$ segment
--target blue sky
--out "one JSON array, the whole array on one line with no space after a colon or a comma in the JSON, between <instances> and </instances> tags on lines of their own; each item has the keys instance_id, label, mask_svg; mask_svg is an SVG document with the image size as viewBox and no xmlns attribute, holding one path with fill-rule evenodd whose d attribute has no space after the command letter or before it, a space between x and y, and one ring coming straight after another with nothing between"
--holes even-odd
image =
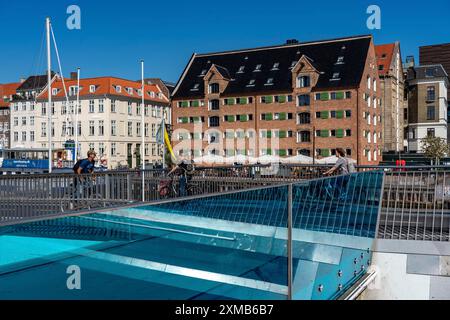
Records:
<instances>
[{"instance_id":1,"label":"blue sky","mask_svg":"<svg viewBox=\"0 0 450 320\"><path fill-rule=\"evenodd\" d=\"M412 1L349 0L295 1L290 0L262 1L231 0L225 1L161 1L137 0L121 1L89 0L20 1L0 0L0 83L14 82L23 77L44 72L46 67L45 52L42 47L46 15L51 17L62 59L63 71L66 76L78 66L82 68L82 77L107 76L117 76L136 80L140 78L140 59L146 60L146 77L160 77L166 80L176 82L193 52L200 53L281 44L287 39L293 38L303 41L308 41L363 34L373 34L377 44L401 41L403 59L408 55L415 55L418 60L418 46L450 42L449 14L450 4L449 0L431 0L417 4ZM382 30L369 30L366 25L368 5L376 4L381 8ZM66 28L67 6L75 4L81 8L81 30L70 30Z\"/></svg>"}]
</instances>

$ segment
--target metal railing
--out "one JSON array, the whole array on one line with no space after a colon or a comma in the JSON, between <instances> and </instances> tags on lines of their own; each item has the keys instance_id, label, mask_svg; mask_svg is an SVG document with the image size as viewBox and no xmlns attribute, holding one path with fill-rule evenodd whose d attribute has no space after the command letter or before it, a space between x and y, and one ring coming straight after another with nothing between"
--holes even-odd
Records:
<instances>
[{"instance_id":1,"label":"metal railing","mask_svg":"<svg viewBox=\"0 0 450 320\"><path fill-rule=\"evenodd\" d=\"M16 175L0 176L0 225L5 224L24 222L41 217L87 211L96 209L117 207L137 202L142 202L142 186L145 190L145 202L151 202L181 197L179 185L179 178L168 178L166 172L161 170L147 170L145 171L115 171L101 172L81 177L73 174L52 174ZM196 174L189 180L185 196L204 195L282 183L283 179L279 177L262 177L257 175L250 177L241 177L233 175L219 177L208 174ZM164 183L170 185L168 194L162 195L160 187ZM142 184L142 174L144 174L144 184Z\"/></svg>"},{"instance_id":2,"label":"metal railing","mask_svg":"<svg viewBox=\"0 0 450 320\"><path fill-rule=\"evenodd\" d=\"M82 180L71 174L12 175L0 176L0 225L22 222L48 216L84 212L97 209L118 207L142 201L142 171L123 170L96 173L91 177ZM429 167L425 166L404 167L388 166L359 166L357 171L364 172L378 171L384 173L385 181L381 213L379 219L378 237L383 239L445 241L450 241L450 168L446 166ZM292 182L316 179L323 176L324 172L329 169L330 165L260 165L221 167L197 167L188 183L186 196L199 196ZM153 202L180 197L178 179L171 180L163 170L145 170L145 202ZM171 185L170 192L163 197L160 192L160 186L163 181Z\"/></svg>"},{"instance_id":3,"label":"metal railing","mask_svg":"<svg viewBox=\"0 0 450 320\"><path fill-rule=\"evenodd\" d=\"M430 170L399 172L389 172L385 173L385 183L381 215L379 219L379 238L384 239L411 240L440 241L450 241L450 169L443 167L438 167Z\"/></svg>"}]
</instances>

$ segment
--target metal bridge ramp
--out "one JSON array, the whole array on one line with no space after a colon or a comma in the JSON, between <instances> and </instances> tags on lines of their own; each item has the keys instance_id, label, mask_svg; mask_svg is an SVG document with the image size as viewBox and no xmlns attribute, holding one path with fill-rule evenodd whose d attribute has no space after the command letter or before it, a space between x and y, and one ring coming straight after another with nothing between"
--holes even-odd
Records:
<instances>
[{"instance_id":1,"label":"metal bridge ramp","mask_svg":"<svg viewBox=\"0 0 450 320\"><path fill-rule=\"evenodd\" d=\"M382 186L382 174L372 172L352 175L346 180L332 178L291 185L269 187L160 204L9 226L0 229L0 249L5 248L16 253L0 257L0 298L5 299L247 299L335 299L364 274L370 261L372 243L376 230ZM67 290L68 266L78 266L81 271L82 290ZM33 243L42 249L36 251Z\"/></svg>"}]
</instances>

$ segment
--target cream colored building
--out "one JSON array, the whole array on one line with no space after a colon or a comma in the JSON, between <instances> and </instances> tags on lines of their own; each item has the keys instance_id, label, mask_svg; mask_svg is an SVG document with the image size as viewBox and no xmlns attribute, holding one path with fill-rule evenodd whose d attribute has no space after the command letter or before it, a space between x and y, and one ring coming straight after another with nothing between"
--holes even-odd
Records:
<instances>
[{"instance_id":1,"label":"cream colored building","mask_svg":"<svg viewBox=\"0 0 450 320\"><path fill-rule=\"evenodd\" d=\"M145 138L144 151L144 160L149 163L157 163L162 161L162 148L156 140L156 135L164 117L167 124L171 123L169 100L157 85L145 85L145 107L142 106L142 96L141 83L112 77L84 79L80 80L80 105L77 111L77 80L66 80L65 84L67 89L68 99L66 99L63 85L61 80L56 80L52 85L52 148L64 148L65 141L76 140L76 130L78 131L79 151L79 158L84 158L89 150L96 150L100 160L104 160L110 170L119 166L138 167L141 163L141 156L142 134ZM13 112L11 116L12 140L12 147L48 148L49 136L48 114L50 110L48 103L47 90L37 97L36 105L33 110ZM144 127L141 125L143 111L144 113ZM17 132L18 140L14 139Z\"/></svg>"}]
</instances>

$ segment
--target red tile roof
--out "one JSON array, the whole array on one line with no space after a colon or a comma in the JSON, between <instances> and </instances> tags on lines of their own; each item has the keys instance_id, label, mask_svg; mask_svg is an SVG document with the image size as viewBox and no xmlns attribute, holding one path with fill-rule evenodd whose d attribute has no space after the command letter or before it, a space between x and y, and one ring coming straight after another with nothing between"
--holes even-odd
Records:
<instances>
[{"instance_id":1,"label":"red tile roof","mask_svg":"<svg viewBox=\"0 0 450 320\"><path fill-rule=\"evenodd\" d=\"M142 99L138 92L142 87L141 82L137 82L114 77L100 77L96 78L92 78L80 79L80 97L87 96L110 95L127 97L128 98ZM168 103L169 102L168 97L163 96L158 99L158 93L163 94L159 87L153 84L147 84L144 86L145 90L145 94L144 98L148 101ZM58 89L57 94L51 96L57 99L63 99L65 95L63 84L61 78L52 83L52 89ZM77 80L64 79L67 95L71 86L77 86ZM40 101L48 99L47 89L38 96L38 100ZM95 92L90 92L90 86L95 85ZM116 89L119 85L121 89L119 93ZM131 95L128 91L128 88L132 88ZM152 97L152 92L154 93L154 97Z\"/></svg>"},{"instance_id":2,"label":"red tile roof","mask_svg":"<svg viewBox=\"0 0 450 320\"><path fill-rule=\"evenodd\" d=\"M378 68L380 65L384 66L382 70L378 69L379 75L382 76L386 75L389 71L391 64L394 52L395 47L395 43L390 44L382 45L375 46L375 48L377 60Z\"/></svg>"},{"instance_id":3,"label":"red tile roof","mask_svg":"<svg viewBox=\"0 0 450 320\"><path fill-rule=\"evenodd\" d=\"M20 83L11 83L9 84L0 84L0 107L8 107L10 103L9 101L10 100L5 100L5 96L8 99L13 95L16 94L16 89L22 84Z\"/></svg>"}]
</instances>

